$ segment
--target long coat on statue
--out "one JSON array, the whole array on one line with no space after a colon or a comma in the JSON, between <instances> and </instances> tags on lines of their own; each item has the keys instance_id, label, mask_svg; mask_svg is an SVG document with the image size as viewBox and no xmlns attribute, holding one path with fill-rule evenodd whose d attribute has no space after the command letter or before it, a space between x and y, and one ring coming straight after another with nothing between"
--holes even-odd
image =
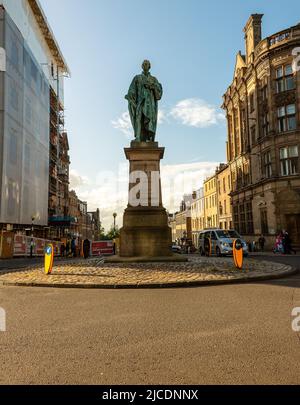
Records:
<instances>
[{"instance_id":1,"label":"long coat on statue","mask_svg":"<svg viewBox=\"0 0 300 405\"><path fill-rule=\"evenodd\" d=\"M154 141L157 127L158 109L158 102L162 97L163 91L162 86L157 79L149 74L142 73L142 74L135 76L130 86L127 96L125 97L128 101L129 107L129 112L136 140L139 142Z\"/></svg>"}]
</instances>

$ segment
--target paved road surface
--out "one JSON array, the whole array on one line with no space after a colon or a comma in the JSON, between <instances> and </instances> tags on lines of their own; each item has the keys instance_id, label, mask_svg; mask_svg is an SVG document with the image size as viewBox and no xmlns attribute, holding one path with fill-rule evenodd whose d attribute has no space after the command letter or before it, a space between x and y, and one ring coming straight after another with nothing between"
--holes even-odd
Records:
<instances>
[{"instance_id":1,"label":"paved road surface","mask_svg":"<svg viewBox=\"0 0 300 405\"><path fill-rule=\"evenodd\" d=\"M35 384L208 384L249 384L300 383L300 335L291 330L291 310L296 306L300 307L300 274L290 278L257 284L220 286L183 289L157 290L83 290L0 287L0 304L7 312L7 332L0 334L0 383ZM284 258L285 262L298 264L299 258Z\"/></svg>"}]
</instances>

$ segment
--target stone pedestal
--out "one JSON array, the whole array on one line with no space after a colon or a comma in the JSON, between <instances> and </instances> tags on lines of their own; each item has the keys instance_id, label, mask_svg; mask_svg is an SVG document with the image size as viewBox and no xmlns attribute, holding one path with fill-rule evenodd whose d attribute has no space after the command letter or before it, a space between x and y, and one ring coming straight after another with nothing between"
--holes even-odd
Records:
<instances>
[{"instance_id":1,"label":"stone pedestal","mask_svg":"<svg viewBox=\"0 0 300 405\"><path fill-rule=\"evenodd\" d=\"M130 165L129 172L130 176L129 185L129 199L128 206L124 213L123 226L120 232L120 257L161 257L172 256L171 246L172 242L171 229L168 225L168 218L167 213L162 204L160 173L160 161L164 155L164 148L158 146L158 142L137 142L133 141L130 148L125 148L125 153Z\"/></svg>"}]
</instances>

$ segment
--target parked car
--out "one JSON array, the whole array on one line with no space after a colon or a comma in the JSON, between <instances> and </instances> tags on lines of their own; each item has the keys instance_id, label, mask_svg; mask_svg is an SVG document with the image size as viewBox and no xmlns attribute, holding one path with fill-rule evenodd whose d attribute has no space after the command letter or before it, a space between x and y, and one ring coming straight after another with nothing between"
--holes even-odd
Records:
<instances>
[{"instance_id":1,"label":"parked car","mask_svg":"<svg viewBox=\"0 0 300 405\"><path fill-rule=\"evenodd\" d=\"M172 245L172 252L175 253L181 254L182 252L182 250L180 246L176 245Z\"/></svg>"},{"instance_id":2,"label":"parked car","mask_svg":"<svg viewBox=\"0 0 300 405\"><path fill-rule=\"evenodd\" d=\"M248 248L247 244L241 237L238 232L234 230L212 229L208 229L201 232L199 236L199 251L201 255L205 255L204 245L204 241L205 237L210 238L211 242L211 254L219 256L233 255L233 243L235 239L241 239L242 243L244 256L248 256Z\"/></svg>"}]
</instances>

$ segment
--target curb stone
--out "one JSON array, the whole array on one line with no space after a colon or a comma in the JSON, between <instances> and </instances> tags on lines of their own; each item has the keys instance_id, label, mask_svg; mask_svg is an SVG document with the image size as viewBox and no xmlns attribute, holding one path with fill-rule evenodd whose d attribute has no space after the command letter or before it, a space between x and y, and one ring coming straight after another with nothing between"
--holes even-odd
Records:
<instances>
[{"instance_id":1,"label":"curb stone","mask_svg":"<svg viewBox=\"0 0 300 405\"><path fill-rule=\"evenodd\" d=\"M272 280L284 278L299 273L300 269L287 265L283 265L280 272L273 274L263 274L259 276L228 279L198 280L160 283L139 283L117 284L102 284L96 283L92 284L82 283L52 283L54 284L35 282L20 282L0 281L1 286L31 287L50 288L95 289L157 289L198 287L203 286L213 286L229 284L238 284Z\"/></svg>"}]
</instances>

